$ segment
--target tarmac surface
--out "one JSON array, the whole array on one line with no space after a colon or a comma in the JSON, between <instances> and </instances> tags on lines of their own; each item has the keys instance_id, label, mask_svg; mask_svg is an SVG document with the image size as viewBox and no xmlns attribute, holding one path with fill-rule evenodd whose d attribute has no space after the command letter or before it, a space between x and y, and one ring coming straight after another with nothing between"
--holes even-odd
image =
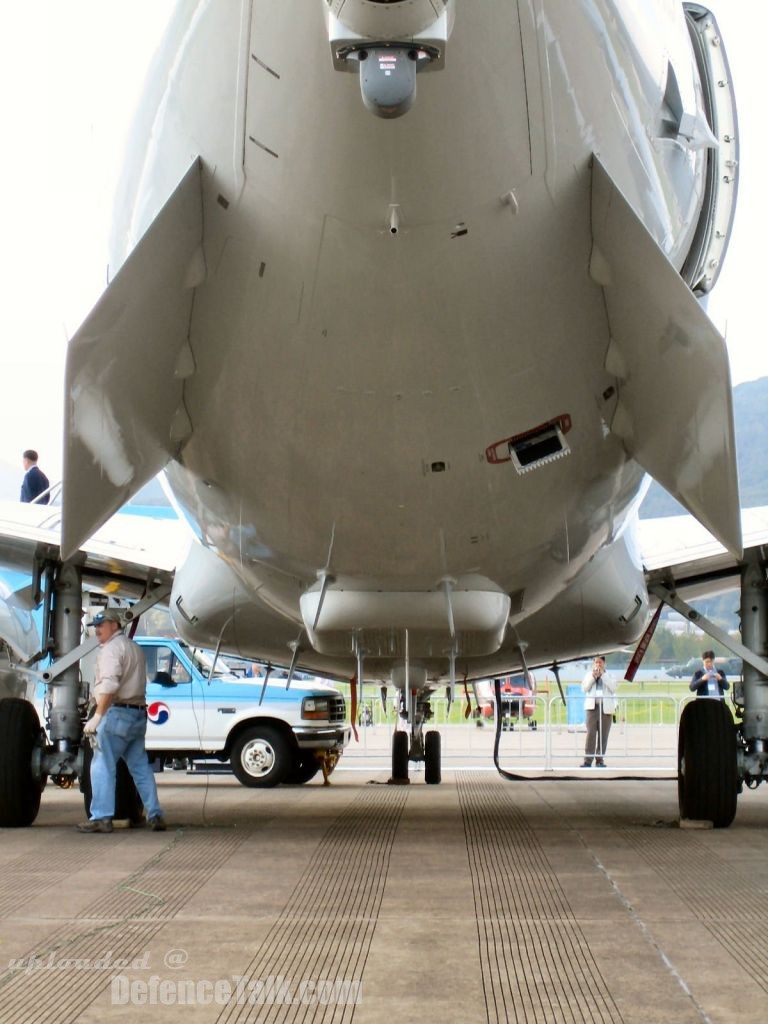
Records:
<instances>
[{"instance_id":1,"label":"tarmac surface","mask_svg":"<svg viewBox=\"0 0 768 1024\"><path fill-rule=\"evenodd\" d=\"M356 763L336 770L329 785L247 790L230 777L166 773L158 779L169 831L117 830L110 835L81 835L73 827L83 816L80 793L47 786L38 820L30 829L0 831L0 1020L4 1024L153 1020L195 1022L295 1021L308 1022L563 1022L635 1024L706 1022L764 1024L768 1019L768 786L742 795L735 824L728 830L680 829L674 780L620 781L606 777L509 783L487 769L446 770L441 786L426 786L418 773L410 786L385 785L388 773Z\"/></svg>"}]
</instances>

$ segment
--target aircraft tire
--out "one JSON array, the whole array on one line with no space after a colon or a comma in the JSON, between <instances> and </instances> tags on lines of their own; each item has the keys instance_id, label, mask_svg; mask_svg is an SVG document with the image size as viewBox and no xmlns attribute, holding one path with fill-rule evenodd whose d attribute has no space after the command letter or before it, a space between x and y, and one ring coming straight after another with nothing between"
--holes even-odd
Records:
<instances>
[{"instance_id":1,"label":"aircraft tire","mask_svg":"<svg viewBox=\"0 0 768 1024\"><path fill-rule=\"evenodd\" d=\"M685 706L681 715L678 740L678 797L681 818L712 821L715 828L728 827L733 821L737 807L738 785L736 731L731 713L724 701L703 698L694 700Z\"/></svg>"},{"instance_id":2,"label":"aircraft tire","mask_svg":"<svg viewBox=\"0 0 768 1024\"><path fill-rule=\"evenodd\" d=\"M6 698L0 701L0 827L27 827L33 823L38 814L42 792L41 781L32 775L32 761L33 751L40 741L41 728L36 710L32 704L20 698Z\"/></svg>"},{"instance_id":3,"label":"aircraft tire","mask_svg":"<svg viewBox=\"0 0 768 1024\"><path fill-rule=\"evenodd\" d=\"M114 820L128 820L135 825L139 825L143 819L143 804L125 762L120 758L117 763L115 793L115 807ZM90 809L92 792L91 788L90 769L92 758L92 749L85 739L85 752L83 766L83 774L79 781L86 816L90 817Z\"/></svg>"},{"instance_id":4,"label":"aircraft tire","mask_svg":"<svg viewBox=\"0 0 768 1024\"><path fill-rule=\"evenodd\" d=\"M233 772L242 785L254 788L272 788L287 779L295 760L288 741L279 730L268 726L254 726L244 730L236 739L231 750L230 761Z\"/></svg>"},{"instance_id":5,"label":"aircraft tire","mask_svg":"<svg viewBox=\"0 0 768 1024\"><path fill-rule=\"evenodd\" d=\"M408 760L409 748L409 737L407 732L400 730L396 730L393 735L392 752L392 779L398 781L407 781L409 768Z\"/></svg>"},{"instance_id":6,"label":"aircraft tire","mask_svg":"<svg viewBox=\"0 0 768 1024\"><path fill-rule=\"evenodd\" d=\"M436 730L432 730L426 733L425 740L425 784L439 784L441 781L441 734Z\"/></svg>"},{"instance_id":7,"label":"aircraft tire","mask_svg":"<svg viewBox=\"0 0 768 1024\"><path fill-rule=\"evenodd\" d=\"M294 761L293 765L286 775L284 782L288 784L302 785L308 782L315 777L320 769L320 764L312 751L300 751Z\"/></svg>"}]
</instances>

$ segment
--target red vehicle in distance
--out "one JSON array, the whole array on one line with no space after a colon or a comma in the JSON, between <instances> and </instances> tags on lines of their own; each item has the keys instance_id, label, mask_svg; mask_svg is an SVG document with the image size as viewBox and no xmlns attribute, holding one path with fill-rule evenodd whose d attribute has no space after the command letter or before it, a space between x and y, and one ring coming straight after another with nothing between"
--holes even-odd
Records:
<instances>
[{"instance_id":1,"label":"red vehicle in distance","mask_svg":"<svg viewBox=\"0 0 768 1024\"><path fill-rule=\"evenodd\" d=\"M501 678L502 730L512 731L516 722L527 720L529 728L534 730L538 727L534 717L536 708L536 681L531 673L522 673ZM478 683L478 698L481 717L485 719L493 719L495 714L495 697L493 680Z\"/></svg>"}]
</instances>

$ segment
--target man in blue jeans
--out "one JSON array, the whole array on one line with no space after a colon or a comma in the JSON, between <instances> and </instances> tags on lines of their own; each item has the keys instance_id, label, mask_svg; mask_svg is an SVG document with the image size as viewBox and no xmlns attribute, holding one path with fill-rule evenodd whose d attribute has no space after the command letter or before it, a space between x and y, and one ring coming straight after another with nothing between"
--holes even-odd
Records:
<instances>
[{"instance_id":1,"label":"man in blue jeans","mask_svg":"<svg viewBox=\"0 0 768 1024\"><path fill-rule=\"evenodd\" d=\"M77 826L78 830L85 833L112 833L115 807L115 787L117 762L121 758L125 761L144 805L150 827L156 831L164 831L166 827L158 798L154 774L147 759L145 741L147 722L145 657L140 647L123 634L118 609L108 609L97 614L89 624L93 626L100 646L97 658L94 691L96 710L84 727L84 739L95 740L90 772L92 796L90 810L90 820Z\"/></svg>"}]
</instances>

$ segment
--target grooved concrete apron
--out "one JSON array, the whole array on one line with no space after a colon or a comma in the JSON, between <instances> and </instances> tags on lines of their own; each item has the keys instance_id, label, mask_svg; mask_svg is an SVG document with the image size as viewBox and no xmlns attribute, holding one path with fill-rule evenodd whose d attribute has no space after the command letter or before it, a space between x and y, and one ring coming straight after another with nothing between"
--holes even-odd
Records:
<instances>
[{"instance_id":1,"label":"grooved concrete apron","mask_svg":"<svg viewBox=\"0 0 768 1024\"><path fill-rule=\"evenodd\" d=\"M31 830L4 830L0 844L0 1018L1 1024L151 1019L191 1022L297 1021L374 1023L387 1021L650 1023L655 1022L731 1022L762 1024L768 1019L768 791L744 794L734 827L720 832L675 828L676 790L672 780L505 783L486 771L445 772L442 786L427 787L418 775L408 788L371 784L366 773L337 771L332 783L251 792L227 777L165 775L159 781L170 832L117 831L110 835L79 836L72 827L83 815L78 791L45 790L40 818ZM370 781L384 783L387 773L373 773Z\"/></svg>"}]
</instances>

